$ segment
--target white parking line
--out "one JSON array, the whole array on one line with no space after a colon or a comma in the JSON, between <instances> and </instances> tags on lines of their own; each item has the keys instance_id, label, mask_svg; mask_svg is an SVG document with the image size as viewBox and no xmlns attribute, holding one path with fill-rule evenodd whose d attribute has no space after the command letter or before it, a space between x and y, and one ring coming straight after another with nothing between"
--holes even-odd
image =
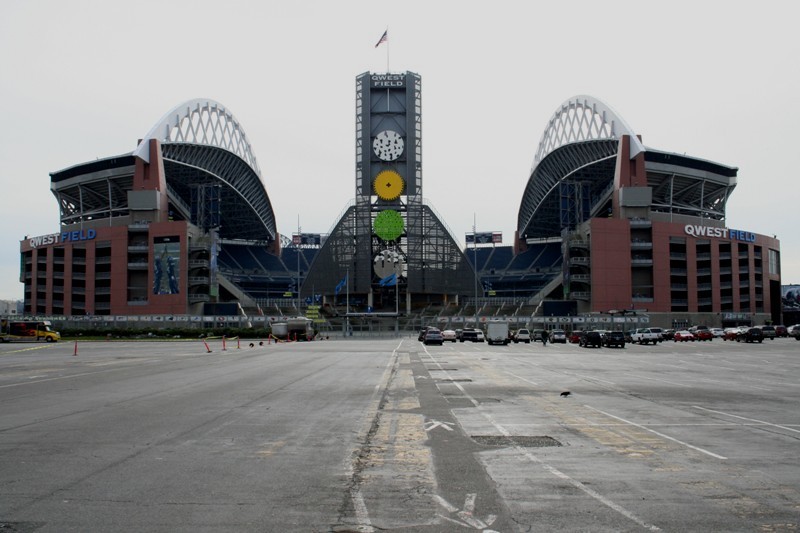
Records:
<instances>
[{"instance_id":1,"label":"white parking line","mask_svg":"<svg viewBox=\"0 0 800 533\"><path fill-rule=\"evenodd\" d=\"M538 387L538 383L527 379L508 371L506 371L506 373L520 380L533 385L537 385Z\"/></svg>"},{"instance_id":2,"label":"white parking line","mask_svg":"<svg viewBox=\"0 0 800 533\"><path fill-rule=\"evenodd\" d=\"M800 433L800 430L795 429L782 425L775 424L768 422L756 419L744 417L737 415L720 411L709 409L698 406L693 406L694 408L718 414L752 422L755 422L759 424L770 426L778 428L797 433Z\"/></svg>"},{"instance_id":3,"label":"white parking line","mask_svg":"<svg viewBox=\"0 0 800 533\"><path fill-rule=\"evenodd\" d=\"M631 376L636 378L648 380L657 381L674 385L684 387L692 387L692 385L685 384L657 378L653 378L645 376L641 376L628 372L627 374Z\"/></svg>"},{"instance_id":4,"label":"white parking line","mask_svg":"<svg viewBox=\"0 0 800 533\"><path fill-rule=\"evenodd\" d=\"M583 406L587 408L628 424L652 433L666 439L708 455L725 461L728 458L679 440L675 438L656 431L635 422L629 421L606 412L592 407L588 405Z\"/></svg>"},{"instance_id":5,"label":"white parking line","mask_svg":"<svg viewBox=\"0 0 800 533\"><path fill-rule=\"evenodd\" d=\"M620 505L612 501L584 484L545 462L520 446L514 445L513 448L519 453L530 461L539 465L545 470L576 488L642 527L650 531L662 531L659 527L647 523L637 516ZM480 403L469 395L461 384L457 382L452 382L462 393L467 398L474 404L477 409L496 430L505 437L512 438L513 436L507 429L500 424L482 407Z\"/></svg>"}]
</instances>

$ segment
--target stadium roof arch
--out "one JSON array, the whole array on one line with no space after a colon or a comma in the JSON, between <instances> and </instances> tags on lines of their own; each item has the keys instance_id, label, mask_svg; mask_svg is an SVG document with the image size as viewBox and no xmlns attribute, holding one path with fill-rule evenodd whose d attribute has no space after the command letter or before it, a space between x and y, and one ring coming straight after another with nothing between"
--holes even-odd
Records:
<instances>
[{"instance_id":1,"label":"stadium roof arch","mask_svg":"<svg viewBox=\"0 0 800 533\"><path fill-rule=\"evenodd\" d=\"M724 221L726 202L736 185L737 169L701 159L646 148L634 131L610 106L591 96L582 95L569 98L557 108L547 125L538 146L518 214L517 231L521 239L558 237L562 230L590 217L607 214L614 188L614 178L620 140L624 135L630 137L630 150L627 156L631 159L643 153L648 182L653 194L652 211Z\"/></svg>"},{"instance_id":2,"label":"stadium roof arch","mask_svg":"<svg viewBox=\"0 0 800 533\"><path fill-rule=\"evenodd\" d=\"M568 99L559 106L549 121L539 143L519 211L517 228L520 237L550 237L559 235L562 226L561 213L561 186L565 183L582 183L583 198L579 201L590 205L590 209L596 209L611 192L608 176L613 176L618 140L623 134L631 137L630 158L646 150L627 123L610 106L591 96L579 95Z\"/></svg>"},{"instance_id":3,"label":"stadium roof arch","mask_svg":"<svg viewBox=\"0 0 800 533\"><path fill-rule=\"evenodd\" d=\"M246 240L268 244L279 240L272 206L250 143L240 123L224 105L209 99L195 99L180 104L169 111L152 127L133 152L79 164L51 174L51 190L59 202L62 226L127 215L129 211L127 192L132 188L136 159L150 163L149 141L154 139L160 142L168 198L171 210L182 219L193 220L193 194L198 204L196 190L203 186L219 186L219 234L221 238Z\"/></svg>"},{"instance_id":4,"label":"stadium roof arch","mask_svg":"<svg viewBox=\"0 0 800 533\"><path fill-rule=\"evenodd\" d=\"M279 238L276 227L274 212L252 147L239 121L223 104L210 99L195 99L179 104L165 114L149 131L132 155L149 163L148 144L149 139L158 139L161 144L170 197L185 208L191 201L191 189L199 185L221 185L220 237L274 242Z\"/></svg>"}]
</instances>

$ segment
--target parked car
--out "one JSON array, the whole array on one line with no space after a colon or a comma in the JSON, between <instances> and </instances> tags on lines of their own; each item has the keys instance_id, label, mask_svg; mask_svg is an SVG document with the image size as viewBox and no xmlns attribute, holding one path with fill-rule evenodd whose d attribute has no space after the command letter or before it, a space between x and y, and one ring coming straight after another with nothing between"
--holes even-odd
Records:
<instances>
[{"instance_id":1,"label":"parked car","mask_svg":"<svg viewBox=\"0 0 800 533\"><path fill-rule=\"evenodd\" d=\"M557 330L559 329L550 331L550 343L562 343L566 344L567 340L566 332L563 330Z\"/></svg>"},{"instance_id":2,"label":"parked car","mask_svg":"<svg viewBox=\"0 0 800 533\"><path fill-rule=\"evenodd\" d=\"M582 332L580 331L574 331L570 334L568 339L570 343L577 344L581 341L580 340Z\"/></svg>"},{"instance_id":3,"label":"parked car","mask_svg":"<svg viewBox=\"0 0 800 533\"><path fill-rule=\"evenodd\" d=\"M694 341L695 337L690 331L686 330L680 330L675 332L673 339L674 342L681 342Z\"/></svg>"},{"instance_id":4,"label":"parked car","mask_svg":"<svg viewBox=\"0 0 800 533\"><path fill-rule=\"evenodd\" d=\"M650 330L658 335L658 341L661 342L664 340L664 331L662 328L656 327L651 327Z\"/></svg>"},{"instance_id":5,"label":"parked car","mask_svg":"<svg viewBox=\"0 0 800 533\"><path fill-rule=\"evenodd\" d=\"M521 342L530 343L531 339L531 335L529 330L524 328L520 328L520 329L516 331L513 338L513 343L517 343Z\"/></svg>"},{"instance_id":6,"label":"parked car","mask_svg":"<svg viewBox=\"0 0 800 533\"><path fill-rule=\"evenodd\" d=\"M468 341L473 342L484 342L485 340L484 334L481 330L473 329L464 329L461 337L460 342L464 342Z\"/></svg>"},{"instance_id":7,"label":"parked car","mask_svg":"<svg viewBox=\"0 0 800 533\"><path fill-rule=\"evenodd\" d=\"M427 329L424 336L423 343L426 345L436 344L441 345L443 344L443 336L441 331L437 328L432 327Z\"/></svg>"},{"instance_id":8,"label":"parked car","mask_svg":"<svg viewBox=\"0 0 800 533\"><path fill-rule=\"evenodd\" d=\"M425 334L430 327L429 326L421 329L418 336L418 341L422 342L423 341L424 341Z\"/></svg>"},{"instance_id":9,"label":"parked car","mask_svg":"<svg viewBox=\"0 0 800 533\"><path fill-rule=\"evenodd\" d=\"M762 332L765 339L769 339L774 340L776 337L776 327L769 325L761 325L760 328Z\"/></svg>"},{"instance_id":10,"label":"parked car","mask_svg":"<svg viewBox=\"0 0 800 533\"><path fill-rule=\"evenodd\" d=\"M602 345L602 339L601 335L599 331L587 331L582 333L579 344L579 346L586 347L590 346L600 348Z\"/></svg>"},{"instance_id":11,"label":"parked car","mask_svg":"<svg viewBox=\"0 0 800 533\"><path fill-rule=\"evenodd\" d=\"M741 329L740 327L733 327L731 328L726 328L724 331L723 340L727 341L728 340L735 341Z\"/></svg>"},{"instance_id":12,"label":"parked car","mask_svg":"<svg viewBox=\"0 0 800 533\"><path fill-rule=\"evenodd\" d=\"M724 338L725 332L722 328L713 328L712 327L711 332L715 339L716 338Z\"/></svg>"},{"instance_id":13,"label":"parked car","mask_svg":"<svg viewBox=\"0 0 800 533\"><path fill-rule=\"evenodd\" d=\"M787 328L787 332L789 336L795 336L798 331L800 331L800 324L797 324L790 326Z\"/></svg>"},{"instance_id":14,"label":"parked car","mask_svg":"<svg viewBox=\"0 0 800 533\"><path fill-rule=\"evenodd\" d=\"M741 329L737 336L737 342L757 342L762 343L764 338L763 332L761 328L755 327L750 327Z\"/></svg>"},{"instance_id":15,"label":"parked car","mask_svg":"<svg viewBox=\"0 0 800 533\"><path fill-rule=\"evenodd\" d=\"M542 334L546 331L542 329L535 329L531 334L531 340L535 342L541 342L542 340Z\"/></svg>"},{"instance_id":16,"label":"parked car","mask_svg":"<svg viewBox=\"0 0 800 533\"><path fill-rule=\"evenodd\" d=\"M456 342L457 338L456 339L456 334L455 330L447 329L442 331L442 336L444 341L452 342Z\"/></svg>"},{"instance_id":17,"label":"parked car","mask_svg":"<svg viewBox=\"0 0 800 533\"><path fill-rule=\"evenodd\" d=\"M789 335L787 327L783 325L775 325L774 328L775 326L776 337L783 338L788 337Z\"/></svg>"},{"instance_id":18,"label":"parked car","mask_svg":"<svg viewBox=\"0 0 800 533\"><path fill-rule=\"evenodd\" d=\"M606 347L617 346L623 348L625 347L625 334L621 331L608 331L603 338L603 343Z\"/></svg>"},{"instance_id":19,"label":"parked car","mask_svg":"<svg viewBox=\"0 0 800 533\"><path fill-rule=\"evenodd\" d=\"M456 339L459 340L461 339L461 335L463 331L464 330L460 328L455 330L456 335Z\"/></svg>"},{"instance_id":20,"label":"parked car","mask_svg":"<svg viewBox=\"0 0 800 533\"><path fill-rule=\"evenodd\" d=\"M674 340L674 335L676 331L675 329L667 329L662 332L662 340Z\"/></svg>"},{"instance_id":21,"label":"parked car","mask_svg":"<svg viewBox=\"0 0 800 533\"><path fill-rule=\"evenodd\" d=\"M695 340L702 341L713 341L714 336L710 329L699 329L693 333Z\"/></svg>"},{"instance_id":22,"label":"parked car","mask_svg":"<svg viewBox=\"0 0 800 533\"><path fill-rule=\"evenodd\" d=\"M631 343L638 343L644 345L651 343L655 344L659 342L662 338L660 333L653 332L650 328L639 328L634 331L631 335Z\"/></svg>"}]
</instances>

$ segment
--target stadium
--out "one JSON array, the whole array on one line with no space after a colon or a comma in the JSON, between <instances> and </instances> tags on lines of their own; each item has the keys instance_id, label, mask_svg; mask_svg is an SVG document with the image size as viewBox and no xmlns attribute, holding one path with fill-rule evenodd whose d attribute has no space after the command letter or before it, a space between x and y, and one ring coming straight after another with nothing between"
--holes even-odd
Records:
<instances>
[{"instance_id":1,"label":"stadium","mask_svg":"<svg viewBox=\"0 0 800 533\"><path fill-rule=\"evenodd\" d=\"M603 102L588 96L572 97L559 106L546 126L521 195L513 246L504 246L495 232L466 234L464 242L454 236L423 193L421 77L413 72L379 74L367 72L356 77L355 196L328 233L279 234L271 201L252 148L239 120L222 104L209 99L183 102L165 114L129 153L76 165L50 174L51 188L60 209L60 227L52 234L24 238L20 245L25 314L60 319L187 321L201 316L254 321L319 313L318 323L331 329L393 322L394 328L413 329L428 323L461 327L499 317L521 324L568 328L625 327L629 323L679 327L693 323L720 326L781 321L780 251L778 239L726 225L725 205L736 187L737 168L647 147L622 118Z\"/></svg>"}]
</instances>

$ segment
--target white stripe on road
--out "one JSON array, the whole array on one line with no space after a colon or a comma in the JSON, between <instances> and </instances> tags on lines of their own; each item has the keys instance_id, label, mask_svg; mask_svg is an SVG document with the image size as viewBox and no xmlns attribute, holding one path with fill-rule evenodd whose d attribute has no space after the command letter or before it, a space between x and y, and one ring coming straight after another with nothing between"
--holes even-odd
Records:
<instances>
[{"instance_id":1,"label":"white stripe on road","mask_svg":"<svg viewBox=\"0 0 800 533\"><path fill-rule=\"evenodd\" d=\"M628 424L652 433L666 439L677 443L681 445L708 455L717 459L726 460L727 458L704 449L687 443L662 433L658 432L640 424L630 421L629 421L606 412L587 405L583 406L587 408Z\"/></svg>"},{"instance_id":2,"label":"white stripe on road","mask_svg":"<svg viewBox=\"0 0 800 533\"><path fill-rule=\"evenodd\" d=\"M720 411L705 408L698 406L693 406L694 408L722 415L749 421L754 422L758 424L770 426L778 428L797 433L800 433L800 430L795 429L782 425L775 424L768 422L756 419L744 417Z\"/></svg>"},{"instance_id":3,"label":"white stripe on road","mask_svg":"<svg viewBox=\"0 0 800 533\"><path fill-rule=\"evenodd\" d=\"M645 522L637 516L620 505L612 501L575 479L546 463L541 459L528 451L517 445L513 445L513 448L524 457L540 466L548 472L573 486L599 502L617 512L640 526L650 531L661 531L661 529L654 525ZM490 413L486 412L479 402L470 396L459 382L454 381L453 384L461 391L463 395L473 403L477 409L498 432L502 435L509 438L513 438L513 435L493 418Z\"/></svg>"}]
</instances>

